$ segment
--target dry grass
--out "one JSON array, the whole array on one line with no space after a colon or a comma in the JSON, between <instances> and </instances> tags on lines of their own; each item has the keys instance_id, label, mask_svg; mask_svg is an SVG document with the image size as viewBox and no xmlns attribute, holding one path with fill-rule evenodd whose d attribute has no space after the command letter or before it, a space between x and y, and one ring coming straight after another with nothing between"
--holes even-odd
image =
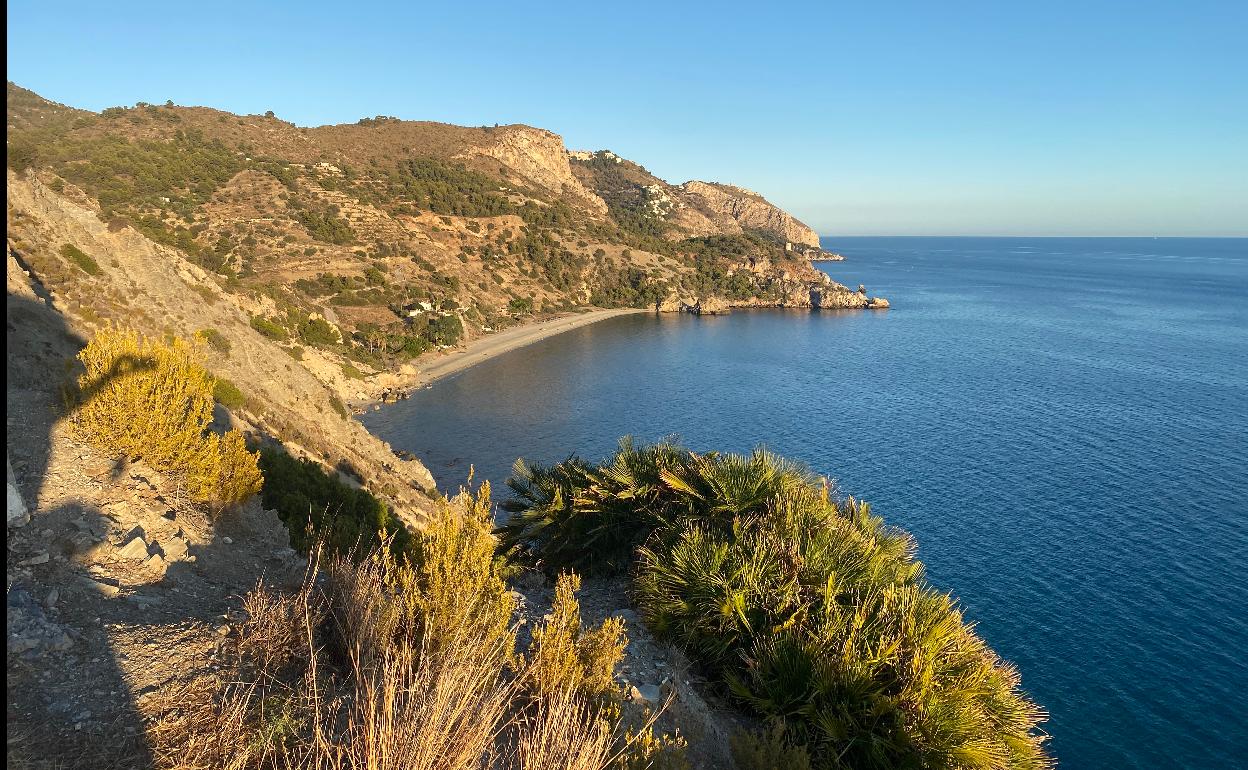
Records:
<instances>
[{"instance_id":1,"label":"dry grass","mask_svg":"<svg viewBox=\"0 0 1248 770\"><path fill-rule=\"evenodd\" d=\"M621 756L611 716L573 684L544 697L533 697L534 672L515 655L514 626L497 626L503 596L510 598L491 558L471 568L448 572L453 553L493 553L479 548L478 536L489 532L475 515L441 519L437 535L422 540L421 562L400 564L384 545L358 562L347 555L322 558L315 550L303 588L295 594L279 594L259 584L243 601L249 616L234 641L235 663L219 680L204 679L164 693L164 715L149 734L160 766L180 770L243 769L387 770L604 770ZM430 634L429 620L443 617L447 605L429 594L457 590L464 621Z\"/></svg>"},{"instance_id":2,"label":"dry grass","mask_svg":"<svg viewBox=\"0 0 1248 770\"><path fill-rule=\"evenodd\" d=\"M613 738L611 726L573 690L568 689L542 699L538 702L531 715L517 725L517 738L515 742L518 767L524 770L597 770L608 766L613 758Z\"/></svg>"}]
</instances>

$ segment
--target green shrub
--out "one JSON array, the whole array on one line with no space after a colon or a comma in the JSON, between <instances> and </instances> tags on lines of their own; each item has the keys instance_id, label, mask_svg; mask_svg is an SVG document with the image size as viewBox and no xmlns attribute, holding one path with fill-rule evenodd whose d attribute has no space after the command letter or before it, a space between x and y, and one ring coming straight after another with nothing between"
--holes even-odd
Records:
<instances>
[{"instance_id":1,"label":"green shrub","mask_svg":"<svg viewBox=\"0 0 1248 770\"><path fill-rule=\"evenodd\" d=\"M897 767L1024 768L1050 766L1037 726L1045 714L1020 691L1018 674L974 634L949 596L926 584L909 535L886 527L864 502L831 499L827 484L804 468L759 450L749 456L693 453L669 443L637 448L626 439L613 457L599 466L574 458L547 469L517 464L506 509L515 514L500 530L504 547L520 559L556 570L569 566L618 571L632 566L635 597L650 630L684 648L739 701L770 722L785 724L788 739L807 750L816 768L893 768Z\"/></svg>"},{"instance_id":2,"label":"green shrub","mask_svg":"<svg viewBox=\"0 0 1248 770\"><path fill-rule=\"evenodd\" d=\"M247 399L234 383L224 378L218 377L213 380L213 398L219 403L229 409L237 409L246 405Z\"/></svg>"},{"instance_id":3,"label":"green shrub","mask_svg":"<svg viewBox=\"0 0 1248 770\"><path fill-rule=\"evenodd\" d=\"M250 321L252 328L269 338L275 340L284 341L289 337L286 329L276 322L262 316L253 316Z\"/></svg>"},{"instance_id":4,"label":"green shrub","mask_svg":"<svg viewBox=\"0 0 1248 770\"><path fill-rule=\"evenodd\" d=\"M196 336L203 340L220 353L228 355L231 349L231 344L229 340L217 330L213 328L205 328L196 332Z\"/></svg>"},{"instance_id":5,"label":"green shrub","mask_svg":"<svg viewBox=\"0 0 1248 770\"><path fill-rule=\"evenodd\" d=\"M304 360L305 351L303 347L299 346L291 346L293 347L283 349L295 360L300 361Z\"/></svg>"},{"instance_id":6,"label":"green shrub","mask_svg":"<svg viewBox=\"0 0 1248 770\"><path fill-rule=\"evenodd\" d=\"M792 745L786 740L782 724L777 723L765 731L739 731L729 736L729 744L734 761L738 770L775 770L780 767L786 770L812 770L811 758L802 746Z\"/></svg>"},{"instance_id":7,"label":"green shrub","mask_svg":"<svg viewBox=\"0 0 1248 770\"><path fill-rule=\"evenodd\" d=\"M310 236L316 240L337 245L343 245L353 243L355 239L354 233L347 222L337 216L335 211L331 209L311 209L301 206L296 206L292 204L291 209L297 219L307 230Z\"/></svg>"},{"instance_id":8,"label":"green shrub","mask_svg":"<svg viewBox=\"0 0 1248 770\"><path fill-rule=\"evenodd\" d=\"M457 315L435 316L428 319L425 334L430 343L442 345L454 345L461 339L463 332L463 324Z\"/></svg>"},{"instance_id":9,"label":"green shrub","mask_svg":"<svg viewBox=\"0 0 1248 770\"><path fill-rule=\"evenodd\" d=\"M345 419L350 415L344 403L338 396L331 394L329 397L329 402L331 407L337 414Z\"/></svg>"},{"instance_id":10,"label":"green shrub","mask_svg":"<svg viewBox=\"0 0 1248 770\"><path fill-rule=\"evenodd\" d=\"M348 362L343 362L341 365L341 370L346 377L350 379L359 380L365 379L365 374L360 370Z\"/></svg>"},{"instance_id":11,"label":"green shrub","mask_svg":"<svg viewBox=\"0 0 1248 770\"><path fill-rule=\"evenodd\" d=\"M340 340L336 329L326 320L319 318L310 318L299 324L298 331L299 338L306 344L316 346L327 346L337 344Z\"/></svg>"},{"instance_id":12,"label":"green shrub","mask_svg":"<svg viewBox=\"0 0 1248 770\"><path fill-rule=\"evenodd\" d=\"M410 537L406 529L381 501L365 490L354 488L325 472L318 463L305 459L296 459L280 449L264 448L260 455L260 467L264 475L262 500L265 507L276 510L288 529L293 547L305 552L321 537L332 551L346 552L358 547L362 553L379 543L379 536L392 538L392 549L401 553L408 548Z\"/></svg>"},{"instance_id":13,"label":"green shrub","mask_svg":"<svg viewBox=\"0 0 1248 770\"><path fill-rule=\"evenodd\" d=\"M89 275L96 276L101 274L102 270L96 261L90 256L71 244L65 243L60 250L60 254L67 259L73 264Z\"/></svg>"}]
</instances>

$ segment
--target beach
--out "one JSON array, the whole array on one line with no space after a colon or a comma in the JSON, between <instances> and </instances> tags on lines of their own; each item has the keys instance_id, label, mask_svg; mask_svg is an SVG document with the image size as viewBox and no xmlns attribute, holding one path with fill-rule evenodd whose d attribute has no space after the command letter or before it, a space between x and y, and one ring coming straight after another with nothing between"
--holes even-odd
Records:
<instances>
[{"instance_id":1,"label":"beach","mask_svg":"<svg viewBox=\"0 0 1248 770\"><path fill-rule=\"evenodd\" d=\"M606 309L566 315L493 333L473 341L464 348L450 351L435 359L418 362L418 372L412 386L423 386L457 373L491 358L568 331L621 315L654 312L648 309L625 308L621 309Z\"/></svg>"}]
</instances>

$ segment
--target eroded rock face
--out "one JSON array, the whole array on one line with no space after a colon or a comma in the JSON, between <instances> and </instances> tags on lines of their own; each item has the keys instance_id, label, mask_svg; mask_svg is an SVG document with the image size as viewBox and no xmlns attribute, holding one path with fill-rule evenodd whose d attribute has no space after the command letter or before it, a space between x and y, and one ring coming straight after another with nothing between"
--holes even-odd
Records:
<instances>
[{"instance_id":1,"label":"eroded rock face","mask_svg":"<svg viewBox=\"0 0 1248 770\"><path fill-rule=\"evenodd\" d=\"M722 315L731 312L731 305L723 299L715 296L697 297L681 297L677 294L673 294L656 304L656 311L662 313L669 313L682 312L694 315Z\"/></svg>"},{"instance_id":2,"label":"eroded rock face","mask_svg":"<svg viewBox=\"0 0 1248 770\"><path fill-rule=\"evenodd\" d=\"M864 290L852 291L843 286L834 283L830 286L812 288L810 292L810 304L811 308L836 309L887 309L890 305L887 299L876 297L869 297Z\"/></svg>"},{"instance_id":3,"label":"eroded rock face","mask_svg":"<svg viewBox=\"0 0 1248 770\"><path fill-rule=\"evenodd\" d=\"M525 180L553 192L566 195L592 213L605 216L607 212L607 205L601 198L583 185L573 174L568 160L569 156L561 137L549 131L525 126L508 126L497 129L493 134L496 138L493 144L471 147L456 156L461 158L477 156L489 157L499 161Z\"/></svg>"},{"instance_id":4,"label":"eroded rock face","mask_svg":"<svg viewBox=\"0 0 1248 770\"><path fill-rule=\"evenodd\" d=\"M734 226L763 230L791 242L819 249L818 235L811 228L774 205L756 193L735 186L697 181L689 181L678 188L700 204L720 226L730 229Z\"/></svg>"}]
</instances>

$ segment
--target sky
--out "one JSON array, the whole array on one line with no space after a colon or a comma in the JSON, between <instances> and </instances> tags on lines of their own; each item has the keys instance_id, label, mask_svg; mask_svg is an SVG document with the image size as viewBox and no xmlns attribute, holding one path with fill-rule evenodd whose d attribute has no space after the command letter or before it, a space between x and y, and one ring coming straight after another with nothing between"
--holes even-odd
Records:
<instances>
[{"instance_id":1,"label":"sky","mask_svg":"<svg viewBox=\"0 0 1248 770\"><path fill-rule=\"evenodd\" d=\"M420 3L159 3L14 0L8 3L8 78L48 98L89 110L144 102L211 106L246 115L269 110L301 126L342 123L380 114L469 125L524 123L556 131L572 149L610 149L670 181L719 180L756 190L827 235L1248 235L1248 4L1245 0L1149 2L842 2Z\"/></svg>"}]
</instances>

